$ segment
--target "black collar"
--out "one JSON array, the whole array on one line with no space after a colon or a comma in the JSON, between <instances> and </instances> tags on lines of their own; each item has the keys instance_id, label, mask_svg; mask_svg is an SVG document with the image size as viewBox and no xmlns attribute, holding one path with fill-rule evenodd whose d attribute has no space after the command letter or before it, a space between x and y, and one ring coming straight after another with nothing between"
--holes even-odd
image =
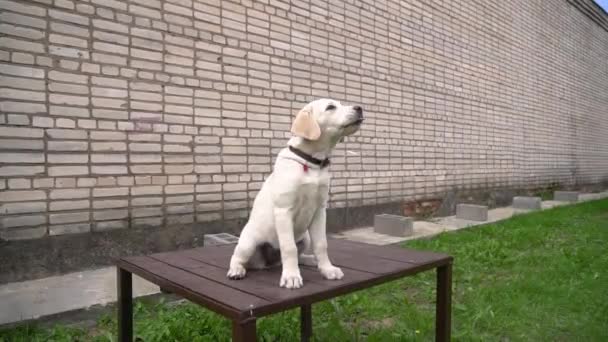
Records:
<instances>
[{"instance_id":1,"label":"black collar","mask_svg":"<svg viewBox=\"0 0 608 342\"><path fill-rule=\"evenodd\" d=\"M330 165L330 161L327 157L323 160L315 158L308 154L292 146L289 146L290 151L307 161L315 165L318 165L322 169Z\"/></svg>"}]
</instances>

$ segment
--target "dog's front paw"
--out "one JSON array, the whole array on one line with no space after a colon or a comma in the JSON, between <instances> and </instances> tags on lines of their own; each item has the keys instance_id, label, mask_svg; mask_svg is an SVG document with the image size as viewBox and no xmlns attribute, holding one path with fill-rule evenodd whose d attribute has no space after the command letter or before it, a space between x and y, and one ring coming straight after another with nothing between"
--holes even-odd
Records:
<instances>
[{"instance_id":1,"label":"dog's front paw","mask_svg":"<svg viewBox=\"0 0 608 342\"><path fill-rule=\"evenodd\" d=\"M344 275L340 268L333 266L328 266L330 267L321 268L320 271L321 273L326 279L331 280L337 280L342 279Z\"/></svg>"},{"instance_id":2,"label":"dog's front paw","mask_svg":"<svg viewBox=\"0 0 608 342\"><path fill-rule=\"evenodd\" d=\"M280 281L280 287L284 287L290 289L296 289L302 287L303 283L303 281L301 276L299 270L293 271L285 271L285 269L282 273Z\"/></svg>"},{"instance_id":3,"label":"dog's front paw","mask_svg":"<svg viewBox=\"0 0 608 342\"><path fill-rule=\"evenodd\" d=\"M241 265L233 265L235 266L231 266L227 274L227 277L231 279L236 280L244 278L246 274L246 268Z\"/></svg>"}]
</instances>

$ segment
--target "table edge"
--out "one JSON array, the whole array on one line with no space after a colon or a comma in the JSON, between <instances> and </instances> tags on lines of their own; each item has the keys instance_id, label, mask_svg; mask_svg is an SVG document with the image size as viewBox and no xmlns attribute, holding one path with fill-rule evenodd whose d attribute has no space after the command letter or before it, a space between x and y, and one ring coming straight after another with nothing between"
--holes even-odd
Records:
<instances>
[{"instance_id":1,"label":"table edge","mask_svg":"<svg viewBox=\"0 0 608 342\"><path fill-rule=\"evenodd\" d=\"M126 257L117 259L116 266L149 281L157 286L174 293L224 317L234 320L241 321L254 318L258 318L291 309L304 305L311 305L321 301L335 298L339 296L366 289L395 280L452 264L455 259L450 255L445 255L445 257L409 268L375 276L369 279L340 286L331 287L326 291L295 298L261 305L244 311L225 304L212 298L206 298L201 294L197 293L176 285L168 279L161 278L156 275L129 262Z\"/></svg>"}]
</instances>

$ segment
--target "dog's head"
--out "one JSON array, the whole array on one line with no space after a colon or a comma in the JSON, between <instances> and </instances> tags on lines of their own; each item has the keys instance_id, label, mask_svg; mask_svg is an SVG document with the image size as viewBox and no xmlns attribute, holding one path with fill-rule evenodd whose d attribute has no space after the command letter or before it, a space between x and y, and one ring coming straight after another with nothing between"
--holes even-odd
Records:
<instances>
[{"instance_id":1,"label":"dog's head","mask_svg":"<svg viewBox=\"0 0 608 342\"><path fill-rule=\"evenodd\" d=\"M328 99L320 99L309 103L300 110L295 119L292 126L291 131L295 135L305 139L313 141L326 142L332 147L342 138L358 131L363 121L363 109L359 106L345 106L336 100Z\"/></svg>"}]
</instances>

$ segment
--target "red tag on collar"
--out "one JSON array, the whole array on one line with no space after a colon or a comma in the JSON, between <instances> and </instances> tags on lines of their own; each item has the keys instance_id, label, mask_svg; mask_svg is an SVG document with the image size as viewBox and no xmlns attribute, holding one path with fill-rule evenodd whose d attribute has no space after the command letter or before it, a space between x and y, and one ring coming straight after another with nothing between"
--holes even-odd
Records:
<instances>
[{"instance_id":1,"label":"red tag on collar","mask_svg":"<svg viewBox=\"0 0 608 342\"><path fill-rule=\"evenodd\" d=\"M302 164L304 172L307 173L309 168L308 165L304 164Z\"/></svg>"}]
</instances>

